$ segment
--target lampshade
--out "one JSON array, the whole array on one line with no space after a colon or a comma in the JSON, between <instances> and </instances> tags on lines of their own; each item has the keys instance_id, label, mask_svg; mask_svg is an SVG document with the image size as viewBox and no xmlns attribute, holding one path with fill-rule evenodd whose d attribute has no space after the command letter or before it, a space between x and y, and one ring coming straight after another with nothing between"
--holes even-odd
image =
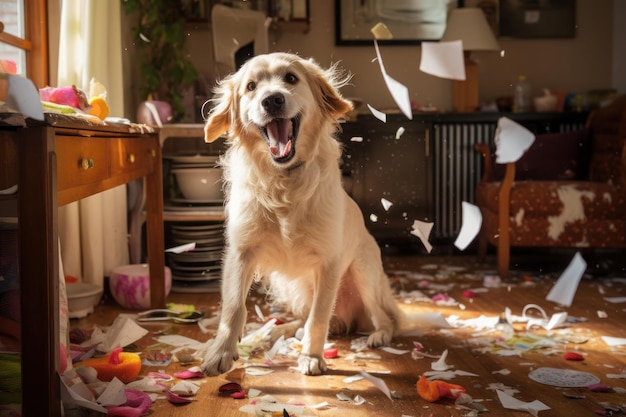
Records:
<instances>
[{"instance_id":1,"label":"lampshade","mask_svg":"<svg viewBox=\"0 0 626 417\"><path fill-rule=\"evenodd\" d=\"M487 21L482 10L478 8L458 8L452 10L448 18L446 29L440 41L450 41L461 40L463 44L463 50L468 51L489 51L498 50L499 46Z\"/></svg>"}]
</instances>

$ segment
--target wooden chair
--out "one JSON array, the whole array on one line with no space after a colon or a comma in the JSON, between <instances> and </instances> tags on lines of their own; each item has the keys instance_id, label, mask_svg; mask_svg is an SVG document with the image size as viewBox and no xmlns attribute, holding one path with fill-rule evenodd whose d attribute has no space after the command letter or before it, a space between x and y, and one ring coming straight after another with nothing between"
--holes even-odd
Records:
<instances>
[{"instance_id":1,"label":"wooden chair","mask_svg":"<svg viewBox=\"0 0 626 417\"><path fill-rule=\"evenodd\" d=\"M509 275L510 247L625 248L626 241L626 95L619 97L607 106L594 111L590 114L584 131L553 134L537 135L535 142L522 158L516 162L503 165L494 164L493 149L487 144L476 144L475 149L483 155L484 169L481 181L476 188L476 203L481 210L483 221L478 240L478 257L484 259L489 244L495 245L497 252L498 273L503 279Z\"/></svg>"}]
</instances>

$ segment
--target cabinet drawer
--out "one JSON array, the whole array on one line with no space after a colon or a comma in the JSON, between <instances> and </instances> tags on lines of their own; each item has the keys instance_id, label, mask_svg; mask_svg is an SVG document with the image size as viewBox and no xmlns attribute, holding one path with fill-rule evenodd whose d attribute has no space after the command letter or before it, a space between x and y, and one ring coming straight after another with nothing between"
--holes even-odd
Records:
<instances>
[{"instance_id":1,"label":"cabinet drawer","mask_svg":"<svg viewBox=\"0 0 626 417\"><path fill-rule=\"evenodd\" d=\"M155 147L158 146L158 142L144 137L137 137L139 138L111 140L110 148L111 156L111 171L112 175L117 175L123 173L127 174L129 173L138 174L142 176L151 172L156 162L157 153Z\"/></svg>"},{"instance_id":2,"label":"cabinet drawer","mask_svg":"<svg viewBox=\"0 0 626 417\"><path fill-rule=\"evenodd\" d=\"M110 176L110 160L109 143L101 138L93 138L73 136L63 136L57 135L56 140L57 168L57 182L59 191L83 185L96 183Z\"/></svg>"}]
</instances>

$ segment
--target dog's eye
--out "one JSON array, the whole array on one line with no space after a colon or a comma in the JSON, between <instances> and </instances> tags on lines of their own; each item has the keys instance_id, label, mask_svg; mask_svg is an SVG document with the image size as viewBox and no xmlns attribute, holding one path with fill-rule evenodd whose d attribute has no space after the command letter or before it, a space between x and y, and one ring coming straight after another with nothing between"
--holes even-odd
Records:
<instances>
[{"instance_id":1,"label":"dog's eye","mask_svg":"<svg viewBox=\"0 0 626 417\"><path fill-rule=\"evenodd\" d=\"M256 83L252 81L250 81L247 85L247 89L248 91L252 91L256 89Z\"/></svg>"},{"instance_id":2,"label":"dog's eye","mask_svg":"<svg viewBox=\"0 0 626 417\"><path fill-rule=\"evenodd\" d=\"M285 81L290 84L295 84L298 82L298 78L292 73L287 73L285 76Z\"/></svg>"}]
</instances>

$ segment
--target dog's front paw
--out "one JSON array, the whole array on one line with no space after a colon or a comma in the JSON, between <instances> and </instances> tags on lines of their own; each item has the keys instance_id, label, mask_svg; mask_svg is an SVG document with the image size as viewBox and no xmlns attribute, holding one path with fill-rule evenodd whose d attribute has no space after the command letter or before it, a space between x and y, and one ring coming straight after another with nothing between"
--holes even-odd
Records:
<instances>
[{"instance_id":1,"label":"dog's front paw","mask_svg":"<svg viewBox=\"0 0 626 417\"><path fill-rule=\"evenodd\" d=\"M383 330L379 330L370 334L368 338L368 343L367 341L368 346L374 348L382 346L388 346L392 339L392 335L388 332Z\"/></svg>"},{"instance_id":2,"label":"dog's front paw","mask_svg":"<svg viewBox=\"0 0 626 417\"><path fill-rule=\"evenodd\" d=\"M211 346L205 355L201 367L204 374L208 376L216 376L225 373L231 369L234 361L238 360L238 355L236 347L232 350L219 347L215 347Z\"/></svg>"},{"instance_id":3,"label":"dog's front paw","mask_svg":"<svg viewBox=\"0 0 626 417\"><path fill-rule=\"evenodd\" d=\"M320 357L315 357L304 354L301 354L298 359L298 371L305 375L310 375L312 376L321 374L327 370L327 366L324 360Z\"/></svg>"}]
</instances>

